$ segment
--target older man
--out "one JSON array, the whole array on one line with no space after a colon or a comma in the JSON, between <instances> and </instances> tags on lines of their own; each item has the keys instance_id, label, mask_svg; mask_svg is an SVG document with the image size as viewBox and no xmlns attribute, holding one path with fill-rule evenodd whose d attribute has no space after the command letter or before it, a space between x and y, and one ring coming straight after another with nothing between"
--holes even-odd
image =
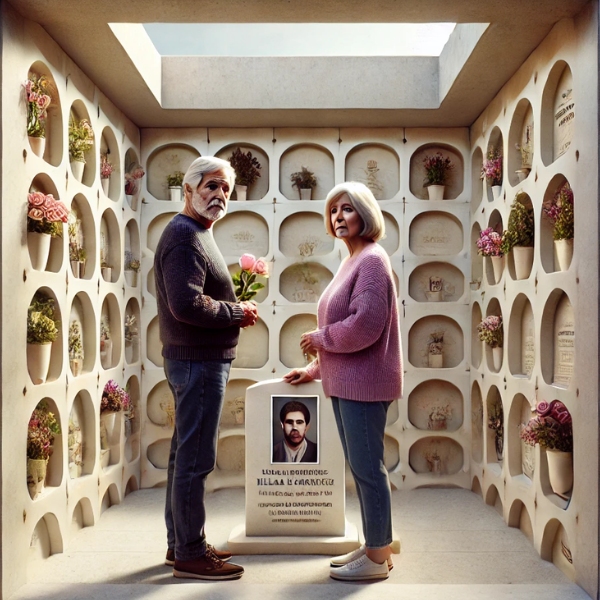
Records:
<instances>
[{"instance_id":1,"label":"older man","mask_svg":"<svg viewBox=\"0 0 600 600\"><path fill-rule=\"evenodd\" d=\"M219 551L207 544L204 533L205 517L204 499L206 478L215 467L218 430L225 390L241 327L254 325L258 317L254 303L237 301L227 266L216 244L211 230L213 223L226 214L229 198L235 182L235 173L228 162L214 157L201 157L193 162L183 178L185 207L165 228L155 254L155 274L159 322L166 376L175 400L175 425L170 454L165 515L168 535L168 548L166 564L174 566L173 573L175 577L216 580L240 578L244 572L243 567L225 562L231 558L230 552Z\"/></svg>"}]
</instances>

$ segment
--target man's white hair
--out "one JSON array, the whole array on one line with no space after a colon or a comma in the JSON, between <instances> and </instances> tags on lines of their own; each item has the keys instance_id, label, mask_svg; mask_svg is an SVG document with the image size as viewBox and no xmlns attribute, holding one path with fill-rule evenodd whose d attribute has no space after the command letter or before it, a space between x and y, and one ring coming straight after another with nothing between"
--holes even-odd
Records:
<instances>
[{"instance_id":1,"label":"man's white hair","mask_svg":"<svg viewBox=\"0 0 600 600\"><path fill-rule=\"evenodd\" d=\"M183 181L183 185L188 184L194 192L202 181L205 174L212 173L216 171L223 170L230 185L232 191L235 183L235 171L228 161L212 156L200 157L193 161L185 174Z\"/></svg>"}]
</instances>

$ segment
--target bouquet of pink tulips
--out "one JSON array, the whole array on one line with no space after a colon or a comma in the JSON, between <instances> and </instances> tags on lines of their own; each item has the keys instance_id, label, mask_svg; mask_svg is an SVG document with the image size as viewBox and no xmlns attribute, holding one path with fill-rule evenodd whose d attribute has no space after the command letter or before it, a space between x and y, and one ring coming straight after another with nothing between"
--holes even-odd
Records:
<instances>
[{"instance_id":1,"label":"bouquet of pink tulips","mask_svg":"<svg viewBox=\"0 0 600 600\"><path fill-rule=\"evenodd\" d=\"M247 301L253 298L257 292L265 287L262 283L256 281L256 277L259 275L264 277L268 277L268 270L266 262L262 259L256 259L252 254L243 254L239 262L241 268L240 272L232 275L232 279L235 286L235 292L239 301Z\"/></svg>"}]
</instances>

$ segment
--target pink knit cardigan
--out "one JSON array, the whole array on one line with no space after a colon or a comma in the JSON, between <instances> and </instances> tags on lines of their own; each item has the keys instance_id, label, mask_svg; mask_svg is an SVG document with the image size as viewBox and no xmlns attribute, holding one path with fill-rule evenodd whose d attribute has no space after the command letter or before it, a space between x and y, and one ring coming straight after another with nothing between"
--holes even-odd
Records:
<instances>
[{"instance_id":1,"label":"pink knit cardigan","mask_svg":"<svg viewBox=\"0 0 600 600\"><path fill-rule=\"evenodd\" d=\"M322 379L325 394L351 400L364 401L386 401L402 398L403 370L396 292L388 256L378 244L372 242L356 256L350 256L344 260L334 278L322 294L318 304L318 330L310 335L312 343L318 350L318 358L307 367L308 373L315 379Z\"/></svg>"}]
</instances>

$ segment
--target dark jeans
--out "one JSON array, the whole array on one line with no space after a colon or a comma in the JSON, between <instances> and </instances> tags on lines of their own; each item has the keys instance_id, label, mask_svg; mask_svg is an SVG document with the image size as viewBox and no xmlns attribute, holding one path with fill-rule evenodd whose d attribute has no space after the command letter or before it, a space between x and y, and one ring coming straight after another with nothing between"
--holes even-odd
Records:
<instances>
[{"instance_id":1,"label":"dark jeans","mask_svg":"<svg viewBox=\"0 0 600 600\"><path fill-rule=\"evenodd\" d=\"M360 505L363 529L366 547L370 549L384 548L392 543L391 491L387 471L384 465L384 438L387 413L390 403L386 401L362 402L332 397L333 409L345 457L349 464L355 481Z\"/></svg>"},{"instance_id":2,"label":"dark jeans","mask_svg":"<svg viewBox=\"0 0 600 600\"><path fill-rule=\"evenodd\" d=\"M165 373L175 401L175 428L172 440L169 462L165 514L169 549L175 549L176 560L195 560L206 553L206 543L204 528L206 515L204 504L206 478L215 466L219 423L231 364L231 360L194 361L165 359Z\"/></svg>"}]
</instances>

